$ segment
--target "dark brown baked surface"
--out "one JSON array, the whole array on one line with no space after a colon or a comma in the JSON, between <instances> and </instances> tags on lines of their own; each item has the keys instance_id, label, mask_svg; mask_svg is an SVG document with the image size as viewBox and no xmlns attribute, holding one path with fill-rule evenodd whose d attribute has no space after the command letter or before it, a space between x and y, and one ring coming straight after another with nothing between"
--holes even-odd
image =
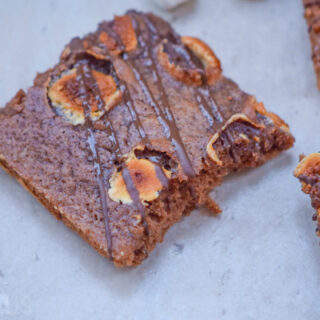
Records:
<instances>
[{"instance_id":1,"label":"dark brown baked surface","mask_svg":"<svg viewBox=\"0 0 320 320\"><path fill-rule=\"evenodd\" d=\"M222 178L233 171L260 165L280 152L291 147L294 141L286 123L274 114L266 111L263 105L244 92L233 82L222 75L220 62L209 47L198 39L178 36L167 23L154 15L129 11L126 15L115 17L114 21L101 23L97 31L79 39L73 39L62 52L59 63L53 68L35 78L34 85L26 92L20 91L0 112L0 164L35 196L53 214L78 233L101 254L112 259L117 266L128 266L140 264L163 238L167 230L196 207L204 205L216 213L221 210L208 196L209 191L222 182Z\"/></svg>"},{"instance_id":2,"label":"dark brown baked surface","mask_svg":"<svg viewBox=\"0 0 320 320\"><path fill-rule=\"evenodd\" d=\"M320 153L314 153L304 157L302 155L301 160L294 173L296 177L300 180L303 193L309 194L312 202L312 206L316 209L316 213L313 215L312 220L317 221L317 225L316 232L319 237L320 235Z\"/></svg>"},{"instance_id":3,"label":"dark brown baked surface","mask_svg":"<svg viewBox=\"0 0 320 320\"><path fill-rule=\"evenodd\" d=\"M307 22L309 35L311 44L312 54L312 58L317 79L318 88L320 91L320 0L303 0L305 11L305 18Z\"/></svg>"}]
</instances>

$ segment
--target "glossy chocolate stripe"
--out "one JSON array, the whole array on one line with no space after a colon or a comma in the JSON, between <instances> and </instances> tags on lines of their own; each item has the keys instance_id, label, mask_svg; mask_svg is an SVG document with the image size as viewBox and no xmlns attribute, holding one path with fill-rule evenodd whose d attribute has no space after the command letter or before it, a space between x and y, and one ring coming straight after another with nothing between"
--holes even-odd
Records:
<instances>
[{"instance_id":1,"label":"glossy chocolate stripe","mask_svg":"<svg viewBox=\"0 0 320 320\"><path fill-rule=\"evenodd\" d=\"M150 144L149 140L143 126L141 122L140 117L136 109L130 93L128 88L124 81L120 80L120 90L122 91L124 99L125 106L126 106L130 114L132 120L138 133L139 133L141 139L141 143L147 146L151 145Z\"/></svg>"},{"instance_id":2,"label":"glossy chocolate stripe","mask_svg":"<svg viewBox=\"0 0 320 320\"><path fill-rule=\"evenodd\" d=\"M97 102L98 110L104 112L105 112L105 104L102 97L99 86L98 85L87 65L84 65L83 68L87 70L84 74L85 83L87 83L87 87L91 89L95 98ZM107 116L103 116L103 118L107 134L109 139L112 143L114 147L113 150L117 159L119 157L120 147L119 142L116 135L111 123L108 118Z\"/></svg>"},{"instance_id":3,"label":"glossy chocolate stripe","mask_svg":"<svg viewBox=\"0 0 320 320\"><path fill-rule=\"evenodd\" d=\"M86 64L79 64L76 69L77 75L77 80L79 84L80 97L82 102L83 107L85 116L85 126L87 130L87 143L90 149L91 155L92 153L94 163L94 167L98 184L102 209L105 223L105 227L108 250L109 255L112 260L112 240L110 228L110 224L108 207L107 202L106 188L103 177L102 168L98 151L95 137L94 130L91 118L91 107L89 102L90 98L88 93L89 83L87 83L88 79L91 83L92 76L91 72L89 68Z\"/></svg>"},{"instance_id":4,"label":"glossy chocolate stripe","mask_svg":"<svg viewBox=\"0 0 320 320\"><path fill-rule=\"evenodd\" d=\"M118 79L120 83L120 90L123 92L124 102L129 112L135 126L135 127L139 134L141 139L141 143L147 147L147 148L152 149L152 144L145 131L140 118L139 114L136 109L129 90L125 82L120 79ZM157 162L150 160L155 166L157 176L162 185L166 188L168 187L168 179L164 172L162 168ZM114 30L108 26L104 26L105 30L108 34L110 36L115 40L121 50L123 50L125 47L120 38ZM113 56L108 50L108 48L104 48L108 51L108 56L111 61L115 60Z\"/></svg>"},{"instance_id":5,"label":"glossy chocolate stripe","mask_svg":"<svg viewBox=\"0 0 320 320\"><path fill-rule=\"evenodd\" d=\"M122 175L128 192L134 204L140 213L142 217L142 222L147 235L149 235L149 227L146 221L145 209L142 203L139 195L139 191L137 189L129 171L127 167L125 165L122 170Z\"/></svg>"},{"instance_id":6,"label":"glossy chocolate stripe","mask_svg":"<svg viewBox=\"0 0 320 320\"><path fill-rule=\"evenodd\" d=\"M152 146L143 126L138 113L136 109L129 90L125 82L120 79L118 79L120 85L120 89L123 95L124 103L130 114L132 120L138 133L141 139L141 143L147 147L151 148ZM136 187L127 168L125 164L123 164L123 176L126 187L133 202L135 206L138 210L142 217L142 221L147 234L149 234L149 230L148 225L146 221L145 209L140 199L139 192ZM153 162L155 166L156 175L163 186L167 188L168 186L168 179L161 167L158 163ZM114 62L114 57L107 49L109 61ZM122 45L120 38L117 37L115 40L119 42L120 45ZM98 94L99 99L103 102L100 94ZM113 37L115 33L111 33L110 36ZM99 92L99 87L96 86ZM116 136L113 130L114 135L112 136Z\"/></svg>"},{"instance_id":7,"label":"glossy chocolate stripe","mask_svg":"<svg viewBox=\"0 0 320 320\"><path fill-rule=\"evenodd\" d=\"M135 127L139 134L141 139L142 144L151 149L152 145L147 135L141 122L140 117L135 107L128 88L126 84L123 81L119 80L121 82L120 89L122 92L124 97L124 101L127 108L128 109ZM147 235L149 234L149 229L146 220L145 210L141 202L138 191L133 182L129 172L125 165L123 168L123 175L126 186L129 193L136 207L140 212L142 216L143 222ZM168 187L168 179L164 172L162 168L157 162L151 161L155 166L156 175L163 186L166 188Z\"/></svg>"},{"instance_id":8,"label":"glossy chocolate stripe","mask_svg":"<svg viewBox=\"0 0 320 320\"><path fill-rule=\"evenodd\" d=\"M219 112L219 107L214 98L212 92L211 94L210 89L207 83L207 79L205 77L205 82L203 86L200 88L195 89L197 90L198 94L200 94L207 103L208 105L208 109L211 110L213 116L218 122L218 123L222 124L224 120L224 118L220 111Z\"/></svg>"},{"instance_id":9,"label":"glossy chocolate stripe","mask_svg":"<svg viewBox=\"0 0 320 320\"><path fill-rule=\"evenodd\" d=\"M101 200L103 204L104 219L107 238L108 243L112 243L111 239L109 221L109 214L107 206L106 196L106 189L103 180L101 165L96 148L93 132L90 127L91 137L89 145L94 156L94 159L99 160L95 164L95 168L101 179L98 179L98 183L101 196ZM123 176L126 186L131 198L142 217L142 222L147 234L149 234L149 229L146 220L144 207L140 200L139 193L125 164L123 166ZM104 104L99 87L87 65L82 66L85 87L91 89L98 104L99 111L104 109ZM129 92L124 90L125 101L134 122L143 142L148 141L137 112L135 108ZM110 122L106 115L105 121L108 137L111 141L115 141L116 145L115 155L117 160L119 161L119 156L120 148L117 136ZM160 181L164 186L168 185L167 177L157 163L156 165L155 163L157 175ZM91 123L90 112L86 114L86 121L89 117ZM111 172L108 172L108 177L111 177ZM89 106L84 110L90 110ZM112 249L110 246L110 253ZM87 100L88 102L88 95Z\"/></svg>"},{"instance_id":10,"label":"glossy chocolate stripe","mask_svg":"<svg viewBox=\"0 0 320 320\"><path fill-rule=\"evenodd\" d=\"M156 29L148 19L143 16L142 19L148 31L148 39L149 43L145 43L141 41L140 29L138 21L134 21L140 44L145 46L145 51L150 62L149 67L151 68L154 80L157 86L160 96L160 100L164 110L159 105L153 95L145 79L135 66L134 60L128 56L128 62L132 68L137 81L138 81L146 97L148 102L154 110L159 122L163 129L166 137L174 147L183 170L186 175L190 177L196 176L182 140L173 114L169 103L168 98L163 86L156 63L155 64L154 58L150 49L152 46L151 31L155 36L156 32ZM133 20L140 19L141 17L136 17L136 13L130 13L130 15Z\"/></svg>"},{"instance_id":11,"label":"glossy chocolate stripe","mask_svg":"<svg viewBox=\"0 0 320 320\"><path fill-rule=\"evenodd\" d=\"M212 128L215 122L221 123L223 122L223 118L215 101L210 91L205 73L203 71L202 78L203 83L201 87L196 87L194 90L196 97L196 99L199 104L200 110L204 116ZM186 59L192 68L197 69L199 68L193 61L191 52L186 48L179 38L178 40L181 47L179 50L179 54L185 59Z\"/></svg>"},{"instance_id":12,"label":"glossy chocolate stripe","mask_svg":"<svg viewBox=\"0 0 320 320\"><path fill-rule=\"evenodd\" d=\"M125 103L129 111L137 131L138 131L143 145L148 148L151 149L153 148L149 138L146 133L143 126L139 115L135 107L134 108L134 103L132 100L129 90L123 81L122 84L120 88L124 95L125 99ZM161 166L157 162L150 160L155 166L156 174L158 178L162 185L166 188L168 187L168 179L163 170Z\"/></svg>"},{"instance_id":13,"label":"glossy chocolate stripe","mask_svg":"<svg viewBox=\"0 0 320 320\"><path fill-rule=\"evenodd\" d=\"M216 120L220 125L224 122L224 118L219 110L219 107L216 102L210 90L206 76L204 76L203 79L204 84L200 87L195 89L196 95L196 99L199 104L199 108L200 110L207 120L212 129ZM232 147L234 144L234 139L232 133L227 131L222 133L225 143L227 143L229 147L229 152L230 156L236 164L241 163L241 157L237 154L236 150ZM187 50L183 50L185 51L185 56L188 55L189 60L192 61L190 54Z\"/></svg>"}]
</instances>

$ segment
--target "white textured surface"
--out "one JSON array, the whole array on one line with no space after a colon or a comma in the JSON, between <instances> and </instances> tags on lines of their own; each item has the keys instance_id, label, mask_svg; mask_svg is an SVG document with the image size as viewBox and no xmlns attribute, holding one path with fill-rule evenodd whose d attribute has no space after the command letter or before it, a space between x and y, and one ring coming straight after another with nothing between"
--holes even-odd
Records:
<instances>
[{"instance_id":1,"label":"white textured surface","mask_svg":"<svg viewBox=\"0 0 320 320\"><path fill-rule=\"evenodd\" d=\"M284 117L289 123L297 139L295 148L260 168L230 177L212 194L224 210L220 218L214 219L204 210L196 212L171 229L163 242L140 267L128 270L118 270L54 218L14 180L0 170L0 320L121 319L173 319L284 320L320 320L319 290L320 286L320 250L311 219L312 211L308 197L302 194L298 183L291 175L300 154L319 150L320 95L317 91L310 56L309 42L300 0L264 1L260 0L202 0L171 13L160 12L149 0L96 0L8 1L0 0L0 105L4 104L18 89L30 86L35 73L54 65L64 45L72 37L95 29L97 23L129 8L152 10L168 18L180 33L200 36L211 45L221 59L225 74L237 81L245 91L254 93L272 110Z\"/></svg>"}]
</instances>

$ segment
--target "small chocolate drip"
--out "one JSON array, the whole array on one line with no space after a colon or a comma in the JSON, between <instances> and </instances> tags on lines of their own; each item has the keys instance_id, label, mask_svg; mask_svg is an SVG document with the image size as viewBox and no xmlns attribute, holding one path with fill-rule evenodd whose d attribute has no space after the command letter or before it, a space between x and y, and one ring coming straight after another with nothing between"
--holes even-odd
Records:
<instances>
[{"instance_id":1,"label":"small chocolate drip","mask_svg":"<svg viewBox=\"0 0 320 320\"><path fill-rule=\"evenodd\" d=\"M167 189L169 185L168 180L168 179L161 166L157 163L152 161L152 163L155 165L155 169L157 177L163 186Z\"/></svg>"},{"instance_id":2,"label":"small chocolate drip","mask_svg":"<svg viewBox=\"0 0 320 320\"><path fill-rule=\"evenodd\" d=\"M110 257L112 260L112 238L110 228L109 214L108 209L106 192L106 188L103 177L102 166L97 148L94 129L91 118L91 107L89 103L90 99L88 91L89 85L93 81L95 81L87 65L78 64L77 69L76 68L78 84L79 82L80 98L81 98L85 116L85 126L87 130L87 142L91 153L93 157L94 167L96 174L99 190L102 209L105 223L106 239L107 239L108 251Z\"/></svg>"},{"instance_id":3,"label":"small chocolate drip","mask_svg":"<svg viewBox=\"0 0 320 320\"><path fill-rule=\"evenodd\" d=\"M136 16L136 14L131 12L130 14L131 18L135 21L134 24L141 45L146 47L146 52L149 62L150 60L149 66L152 71L153 77L160 93L160 100L164 110L159 106L142 74L137 69L133 60L128 57L128 62L132 69L136 78L140 85L146 97L148 102L155 112L159 122L163 129L166 137L174 147L183 170L186 175L190 177L194 177L195 173L182 140L173 114L165 91L160 77L159 72L150 48L154 40L154 39L151 39L151 32L155 39L157 35L155 27L147 17L143 16ZM137 17L140 21L141 17L148 31L148 44L142 39L139 24L136 20Z\"/></svg>"},{"instance_id":4,"label":"small chocolate drip","mask_svg":"<svg viewBox=\"0 0 320 320\"><path fill-rule=\"evenodd\" d=\"M135 125L136 129L139 133L141 139L141 143L145 145L146 148L152 149L152 145L144 129L142 124L138 113L134 106L134 104L132 100L128 89L125 85L126 84L122 84L122 93L123 91L125 97L126 105L131 115L131 117ZM158 178L162 185L166 188L168 187L168 179L163 170L161 166L156 162L150 160L155 166L156 174Z\"/></svg>"},{"instance_id":5,"label":"small chocolate drip","mask_svg":"<svg viewBox=\"0 0 320 320\"><path fill-rule=\"evenodd\" d=\"M230 157L233 161L236 164L241 162L241 158L240 158L232 147L233 147L234 143L234 139L232 136L232 134L227 131L223 131L220 136L222 140L222 142L226 150L228 150L229 155Z\"/></svg>"},{"instance_id":6,"label":"small chocolate drip","mask_svg":"<svg viewBox=\"0 0 320 320\"><path fill-rule=\"evenodd\" d=\"M149 103L155 111L159 121L163 128L167 138L168 138L175 148L182 167L185 173L189 176L194 176L194 171L192 167L181 138L170 107L158 70L151 52L150 51L150 32L155 40L157 40L157 31L150 20L145 16L138 16L134 13L129 13L134 22L134 26L139 36L139 41L141 45L145 45L147 48L148 57L151 62L149 66L152 69L153 77L161 94L160 98L162 103L165 107L165 114L159 107L142 75L131 65L136 77L140 84L147 98ZM199 104L199 108L207 120L210 126L212 127L216 121L221 124L224 120L214 99L209 89L206 77L203 75L204 81L202 88L195 88L196 98ZM139 24L135 19L142 19L148 31L148 37L149 43L146 44L141 35ZM181 49L179 52L193 64L190 53L186 50ZM195 64L194 67L198 67Z\"/></svg>"},{"instance_id":7,"label":"small chocolate drip","mask_svg":"<svg viewBox=\"0 0 320 320\"><path fill-rule=\"evenodd\" d=\"M104 111L104 104L99 87L98 86L87 65L80 65L84 82L85 94L86 98L83 102L85 112L86 124L91 126L88 128L89 134L88 143L94 159L94 165L98 179L98 183L104 216L107 242L108 242L108 248L110 257L112 257L112 242L109 223L109 218L106 195L106 188L104 183L101 165L98 152L97 151L95 139L93 130L89 103L88 88L90 88L97 102L99 111ZM142 222L148 236L149 233L149 228L147 222L146 223L145 211L140 199L139 193L125 164L123 166L123 177L127 189L134 204L139 211L142 217ZM135 108L128 90L124 90L125 101L137 129L144 143L148 143L148 139L143 128L138 114ZM110 122L107 117L104 117L107 132L109 139L115 144L115 158L119 163L119 154L120 148L118 140L114 130ZM157 164L155 164L157 175L160 181L164 186L168 186L168 181L161 167ZM107 175L110 176L111 172Z\"/></svg>"},{"instance_id":8,"label":"small chocolate drip","mask_svg":"<svg viewBox=\"0 0 320 320\"><path fill-rule=\"evenodd\" d=\"M136 129L139 134L141 139L141 143L147 147L152 148L152 145L145 131L133 101L129 90L125 82L120 79L118 79L120 85L120 89L123 94L124 103L127 108L129 112ZM123 177L125 183L130 196L133 201L135 206L140 213L142 217L142 221L147 235L149 235L149 228L146 219L145 210L143 205L140 199L139 192L137 189L125 164L124 164L122 169ZM163 186L166 188L168 187L168 179L163 170L161 166L157 163L153 162L155 166L156 175ZM108 27L107 30L109 35L114 38L118 45L123 49L125 48L121 40L112 28ZM109 59L113 61L114 57L106 48Z\"/></svg>"},{"instance_id":9,"label":"small chocolate drip","mask_svg":"<svg viewBox=\"0 0 320 320\"><path fill-rule=\"evenodd\" d=\"M208 83L206 76L203 76L203 83L202 87L196 88L195 91L196 95L196 99L199 104L199 108L202 113L207 120L211 128L212 128L217 121L220 125L223 123L224 119L214 98L210 91ZM229 152L235 163L240 163L241 159L236 152L232 147L234 139L230 132L226 132L224 137L228 144L229 148ZM191 54L187 50L183 50L189 55L188 57L191 61Z\"/></svg>"},{"instance_id":10,"label":"small chocolate drip","mask_svg":"<svg viewBox=\"0 0 320 320\"><path fill-rule=\"evenodd\" d=\"M213 127L214 123L218 120L218 123L223 123L223 119L221 115L215 102L209 93L209 89L205 89L205 95L203 92L202 93L200 88L196 88L195 90L196 94L196 98L199 105L200 110L209 123L210 127ZM207 99L204 97L207 96Z\"/></svg>"},{"instance_id":11,"label":"small chocolate drip","mask_svg":"<svg viewBox=\"0 0 320 320\"><path fill-rule=\"evenodd\" d=\"M206 77L205 77L203 86L200 88L198 88L196 89L197 93L201 95L204 100L207 104L207 110L210 110L210 112L213 118L221 124L224 120L224 118L219 109L218 105L215 100L212 93L210 91L207 81Z\"/></svg>"},{"instance_id":12,"label":"small chocolate drip","mask_svg":"<svg viewBox=\"0 0 320 320\"><path fill-rule=\"evenodd\" d=\"M236 144L234 144L235 140L232 134L232 133L227 130L225 132L225 136L230 146L229 152L236 165L241 163L241 158L237 153L234 147L232 147Z\"/></svg>"},{"instance_id":13,"label":"small chocolate drip","mask_svg":"<svg viewBox=\"0 0 320 320\"><path fill-rule=\"evenodd\" d=\"M124 101L127 108L130 113L132 119L136 129L139 134L141 139L141 143L147 148L152 149L152 145L143 127L139 114L136 109L129 90L125 82L119 79L120 86L120 90L122 91L124 97ZM150 160L155 166L156 174L158 178L162 185L166 188L168 187L168 179L164 172L162 168L157 162ZM117 34L112 28L108 26L104 26L104 28L109 35L116 41L122 51L125 47L120 38ZM112 62L113 57L109 51L108 54Z\"/></svg>"},{"instance_id":14,"label":"small chocolate drip","mask_svg":"<svg viewBox=\"0 0 320 320\"><path fill-rule=\"evenodd\" d=\"M172 56L177 55L183 58L181 62L185 62L185 65L190 67L201 72L202 78L203 83L201 87L195 88L196 99L199 104L200 110L209 123L210 127L213 127L214 122L223 123L223 118L221 114L213 96L210 92L206 74L204 73L202 62L195 56L192 53L189 49L184 46L180 39L177 39L178 45L175 45L173 50L172 46L167 46L168 53Z\"/></svg>"},{"instance_id":15,"label":"small chocolate drip","mask_svg":"<svg viewBox=\"0 0 320 320\"><path fill-rule=\"evenodd\" d=\"M134 124L136 129L139 134L141 139L141 143L146 147L152 149L152 145L145 131L140 118L139 114L136 109L129 90L125 82L118 78L120 85L120 89L123 94L125 104L129 112ZM161 167L158 163L151 161L155 164L157 176L163 186L168 187L168 179L163 171ZM111 27L106 28L110 34L117 42L119 46L120 46L123 50L124 46L121 40ZM109 51L108 54L112 62L113 57Z\"/></svg>"},{"instance_id":16,"label":"small chocolate drip","mask_svg":"<svg viewBox=\"0 0 320 320\"><path fill-rule=\"evenodd\" d=\"M150 146L150 142L144 129L138 113L136 109L128 88L126 84L121 80L119 80L120 82L120 90L122 91L124 98L124 102L130 114L132 120L138 133L139 133L141 139L141 143L147 146L148 147Z\"/></svg>"},{"instance_id":17,"label":"small chocolate drip","mask_svg":"<svg viewBox=\"0 0 320 320\"><path fill-rule=\"evenodd\" d=\"M102 112L105 112L105 104L101 95L101 93L97 83L92 74L86 65L83 67L86 68L86 73L84 74L86 83L88 84L88 88L90 88L96 101L97 101L98 110ZM108 119L107 117L103 117L106 131L109 139L112 143L114 147L113 150L117 159L119 157L120 147L119 142L116 135L111 123Z\"/></svg>"},{"instance_id":18,"label":"small chocolate drip","mask_svg":"<svg viewBox=\"0 0 320 320\"><path fill-rule=\"evenodd\" d=\"M142 217L142 222L146 232L147 237L149 234L149 227L146 221L145 209L141 201L139 194L139 192L136 187L133 180L132 179L131 175L126 166L124 166L122 171L122 175L126 185L127 190L134 204L139 211Z\"/></svg>"},{"instance_id":19,"label":"small chocolate drip","mask_svg":"<svg viewBox=\"0 0 320 320\"><path fill-rule=\"evenodd\" d=\"M196 99L199 105L200 111L201 111L203 115L206 119L210 126L210 127L214 127L213 126L215 122L214 117L211 110L208 106L206 102L201 94L197 94L196 97Z\"/></svg>"}]
</instances>

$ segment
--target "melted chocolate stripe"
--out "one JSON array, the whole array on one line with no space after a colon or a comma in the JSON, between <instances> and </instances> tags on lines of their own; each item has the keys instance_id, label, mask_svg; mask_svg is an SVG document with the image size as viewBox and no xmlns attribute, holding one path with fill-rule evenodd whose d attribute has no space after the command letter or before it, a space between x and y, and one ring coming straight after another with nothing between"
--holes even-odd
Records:
<instances>
[{"instance_id":1,"label":"melted chocolate stripe","mask_svg":"<svg viewBox=\"0 0 320 320\"><path fill-rule=\"evenodd\" d=\"M147 27L149 44L146 45L146 51L150 64L149 66L152 70L154 80L160 93L160 99L164 110L159 106L142 74L135 68L134 61L129 58L129 63L131 66L135 76L141 87L149 103L153 107L159 122L163 128L166 137L171 143L175 149L181 165L184 172L187 176L191 177L195 176L195 173L188 156L183 143L173 114L165 91L153 56L150 50L151 42L150 31L156 34L156 29L148 19L143 16L142 18L145 25ZM140 29L138 28L136 30L139 36L139 40L140 44L144 45L144 40L142 44L140 33ZM131 18L135 21L135 13L130 13ZM133 26L138 27L138 22L135 22Z\"/></svg>"},{"instance_id":2,"label":"melted chocolate stripe","mask_svg":"<svg viewBox=\"0 0 320 320\"><path fill-rule=\"evenodd\" d=\"M130 113L132 119L134 123L136 129L139 133L142 143L147 147L151 148L151 143L144 129L137 111L135 108L134 103L131 97L129 90L124 82L120 80L121 83L120 88L123 93L125 101L125 104ZM128 192L136 207L139 210L142 217L142 222L144 226L147 235L149 235L149 227L146 221L145 209L142 203L140 198L139 193L126 166L124 166L122 172L123 176ZM163 186L167 188L168 186L168 180L160 165L152 161L154 163L157 177Z\"/></svg>"},{"instance_id":3,"label":"melted chocolate stripe","mask_svg":"<svg viewBox=\"0 0 320 320\"><path fill-rule=\"evenodd\" d=\"M145 131L140 118L139 114L135 108L133 100L132 100L130 92L125 82L119 79L120 85L120 89L123 93L125 104L129 112L134 123L135 127L139 134L141 139L142 144L152 149L152 145ZM155 166L156 174L158 178L162 185L166 188L168 187L168 179L164 172L162 168L157 162L150 160ZM125 47L117 33L109 26L105 26L107 33L116 41L122 51ZM108 52L110 60L113 59L112 55Z\"/></svg>"},{"instance_id":4,"label":"melted chocolate stripe","mask_svg":"<svg viewBox=\"0 0 320 320\"><path fill-rule=\"evenodd\" d=\"M124 99L124 103L127 108L129 112L136 129L140 136L142 144L143 144L151 149L151 144L149 139L144 129L138 113L135 107L129 90L125 82L120 79L118 79L120 83L120 90L122 91ZM142 222L145 229L147 235L149 235L149 228L146 219L145 210L140 198L139 193L125 164L124 163L123 170L123 178L130 196L135 206L141 214L142 218ZM154 163L157 177L164 187L168 188L168 179L167 177L158 163L152 162ZM123 47L124 47L122 43L120 38L116 35L115 41ZM111 28L107 28L110 33L111 37L115 37L115 32ZM113 55L106 49L108 53L108 58L113 62ZM102 99L100 95L101 101ZM112 32L109 31L112 30Z\"/></svg>"},{"instance_id":5,"label":"melted chocolate stripe","mask_svg":"<svg viewBox=\"0 0 320 320\"><path fill-rule=\"evenodd\" d=\"M137 131L138 131L141 138L141 141L147 148L152 149L152 144L144 129L138 113L134 106L129 90L126 85L122 82L122 91L124 94L126 102L126 105L131 115L131 117L135 125ZM164 172L162 168L157 162L150 160L155 166L156 174L158 178L162 185L166 188L168 187L168 179Z\"/></svg>"},{"instance_id":6,"label":"melted chocolate stripe","mask_svg":"<svg viewBox=\"0 0 320 320\"><path fill-rule=\"evenodd\" d=\"M149 227L146 221L145 209L142 203L139 195L139 191L137 189L133 180L132 179L131 175L126 166L124 166L122 171L122 175L126 185L127 190L136 207L140 213L142 217L142 221L147 237L149 234Z\"/></svg>"},{"instance_id":7,"label":"melted chocolate stripe","mask_svg":"<svg viewBox=\"0 0 320 320\"><path fill-rule=\"evenodd\" d=\"M212 126L213 128L214 122L215 122L214 117L211 110L208 106L206 102L201 94L197 94L196 97L196 99L199 105L200 110L208 122L211 128Z\"/></svg>"},{"instance_id":8,"label":"melted chocolate stripe","mask_svg":"<svg viewBox=\"0 0 320 320\"><path fill-rule=\"evenodd\" d=\"M97 148L94 131L92 124L91 115L91 109L89 101L88 87L88 83L86 83L86 79L91 79L92 75L87 65L79 65L76 70L77 74L77 79L79 84L80 96L81 98L85 116L85 126L87 130L87 142L93 157L94 167L96 174L99 190L102 209L105 223L105 227L108 250L109 255L112 260L112 240L110 228L109 214L107 202L106 191L106 187L104 182L101 163L99 154Z\"/></svg>"},{"instance_id":9,"label":"melted chocolate stripe","mask_svg":"<svg viewBox=\"0 0 320 320\"><path fill-rule=\"evenodd\" d=\"M84 75L89 88L91 89L95 98L97 102L99 112L100 111L105 112L105 104L102 97L99 86L98 85L90 70L88 70L87 65L85 68L87 69L85 74ZM119 142L116 135L111 123L107 117L103 117L106 128L107 134L109 139L112 143L115 148L114 149L116 160L119 156L120 148Z\"/></svg>"},{"instance_id":10,"label":"melted chocolate stripe","mask_svg":"<svg viewBox=\"0 0 320 320\"><path fill-rule=\"evenodd\" d=\"M139 211L142 217L142 222L147 235L149 234L149 228L147 222L146 223L145 211L140 199L139 193L125 164L123 167L123 178L130 196L134 203L134 204ZM85 84L91 89L98 104L99 110L104 110L104 103L98 85L87 66L85 65L83 69L87 68L84 73ZM141 122L132 102L130 94L126 89L124 93L126 103L136 127L143 141L147 141L148 139L142 126ZM120 148L118 140L114 130L110 122L106 116L105 118L107 131L109 138L116 143L116 159L119 160L119 154ZM104 215L105 227L110 233L109 222L109 218L107 214L105 214L107 211L106 201L101 196L102 202L105 202L104 207ZM167 186L167 178L161 169L161 173L156 163L156 172L161 182L165 181L164 185ZM89 145L95 158L97 158L97 151L95 148L95 141L93 136ZM106 192L102 179L98 179L98 183L100 192ZM101 165L97 166L95 161L95 169L102 178ZM85 116L91 120L90 113ZM110 176L111 172L107 175ZM84 109L88 111L88 108ZM93 134L92 129L91 132Z\"/></svg>"},{"instance_id":11,"label":"melted chocolate stripe","mask_svg":"<svg viewBox=\"0 0 320 320\"><path fill-rule=\"evenodd\" d=\"M200 110L204 116L207 120L210 126L212 127L215 121L223 122L223 118L216 103L214 99L210 93L207 81L207 77L204 73L202 77L203 83L202 88L195 88L196 99L199 104ZM194 69L198 68L196 64L193 62L192 53L180 42L182 46L179 50L179 54L186 60L187 60Z\"/></svg>"},{"instance_id":12,"label":"melted chocolate stripe","mask_svg":"<svg viewBox=\"0 0 320 320\"><path fill-rule=\"evenodd\" d=\"M201 110L207 119L209 123L214 119L219 122L222 123L224 119L222 115L214 98L210 92L205 74L203 78L204 83L202 88L197 88L195 89L197 96L197 101L201 100L202 107ZM181 48L180 53L183 57L189 59L192 65L196 68L198 67L192 62L192 58L190 52L184 48ZM156 29L151 22L147 17L143 16L142 18L150 30L156 35ZM210 117L207 117L209 113ZM204 110L205 108L205 112L203 112Z\"/></svg>"},{"instance_id":13,"label":"melted chocolate stripe","mask_svg":"<svg viewBox=\"0 0 320 320\"><path fill-rule=\"evenodd\" d=\"M133 71L137 81L138 81L146 97L149 104L153 108L155 112L159 122L163 129L166 137L171 143L174 147L184 172L187 176L192 177L195 175L194 171L192 167L179 133L174 120L171 110L167 108L163 111L156 102L156 101L145 79L144 78L135 67L131 61L130 65ZM165 94L163 89L162 97L161 100L164 101ZM155 79L159 80L158 76L155 73ZM160 86L158 81L158 87Z\"/></svg>"},{"instance_id":14,"label":"melted chocolate stripe","mask_svg":"<svg viewBox=\"0 0 320 320\"><path fill-rule=\"evenodd\" d=\"M203 82L203 86L195 89L196 95L196 99L199 104L199 108L200 110L207 120L210 126L213 127L215 121L217 121L220 125L224 122L224 118L220 111L218 106L213 95L210 91L206 76L204 76ZM229 152L235 163L241 163L241 158L232 147L234 139L230 132L226 132L225 139L229 146ZM157 37L156 29L151 22L147 17L143 16L142 18L145 24L148 27L150 35L150 30ZM181 50L181 54L186 58L187 57L192 61L190 53L186 50ZM160 81L163 92L164 90L156 68L155 72L156 78ZM150 46L147 45L148 49L149 57L154 63L152 55L150 51ZM169 103L166 104L170 107Z\"/></svg>"},{"instance_id":15,"label":"melted chocolate stripe","mask_svg":"<svg viewBox=\"0 0 320 320\"><path fill-rule=\"evenodd\" d=\"M208 108L212 110L211 111L215 119L220 123L221 123L224 121L224 117L223 116L219 110L218 104L216 102L211 92L207 83L207 79L205 79L205 83L202 88L198 88L196 89L199 94L202 95L203 98L206 102L207 100Z\"/></svg>"},{"instance_id":16,"label":"melted chocolate stripe","mask_svg":"<svg viewBox=\"0 0 320 320\"><path fill-rule=\"evenodd\" d=\"M140 136L142 144L149 146L150 146L150 142L145 131L143 127L138 113L135 107L129 91L127 86L124 82L120 80L121 85L120 86L120 90L122 91L124 98L125 104L129 112L136 129L138 132Z\"/></svg>"},{"instance_id":17,"label":"melted chocolate stripe","mask_svg":"<svg viewBox=\"0 0 320 320\"><path fill-rule=\"evenodd\" d=\"M210 114L212 118L213 117L218 120L220 124L221 124L224 120L214 99L210 93L207 82L206 84L205 82L205 89L202 89L203 90L205 90L207 96L211 104L212 107L213 105L213 110L215 110L214 114L212 113L212 109L207 105L206 111L211 113ZM227 142L229 146L229 153L231 157L234 161L237 164L241 163L241 159L234 148L232 148L234 140L233 136L231 135L233 134L228 131L226 131L224 135L225 139ZM205 99L200 90L201 90L199 87L197 91L203 99ZM200 110L202 111L201 105L199 105ZM208 121L211 126L212 126L210 122L211 121Z\"/></svg>"},{"instance_id":18,"label":"melted chocolate stripe","mask_svg":"<svg viewBox=\"0 0 320 320\"><path fill-rule=\"evenodd\" d=\"M230 147L229 152L230 155L234 162L237 164L241 163L241 159L239 155L237 153L235 149L234 147L233 149L234 143L234 139L232 133L227 130L224 132L225 136L225 137L228 141Z\"/></svg>"},{"instance_id":19,"label":"melted chocolate stripe","mask_svg":"<svg viewBox=\"0 0 320 320\"><path fill-rule=\"evenodd\" d=\"M210 126L213 127L214 120L217 120L220 124L223 123L224 119L215 100L211 92L210 91L206 76L203 80L204 82L202 88L196 88L195 90L197 95L196 96L197 102L199 103L199 107L201 111L206 118ZM223 134L226 144L228 144L230 156L236 164L241 162L241 157L237 154L235 149L232 148L234 139L231 132L227 131ZM191 59L190 54L186 51L189 55L189 59Z\"/></svg>"}]
</instances>

